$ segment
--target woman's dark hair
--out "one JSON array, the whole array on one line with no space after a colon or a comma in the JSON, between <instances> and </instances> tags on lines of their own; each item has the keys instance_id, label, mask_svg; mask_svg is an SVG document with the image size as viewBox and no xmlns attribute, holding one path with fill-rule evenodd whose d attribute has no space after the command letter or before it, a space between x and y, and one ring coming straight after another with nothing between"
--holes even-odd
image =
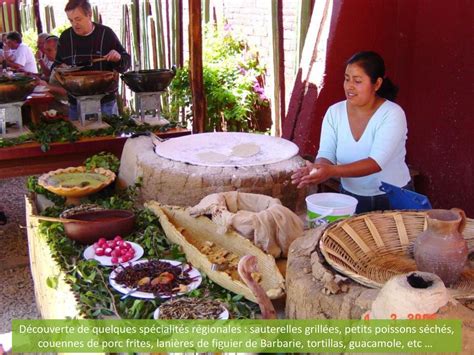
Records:
<instances>
[{"instance_id":1,"label":"woman's dark hair","mask_svg":"<svg viewBox=\"0 0 474 355\"><path fill-rule=\"evenodd\" d=\"M383 58L377 53L372 51L362 51L355 54L346 62L346 66L350 64L355 64L359 65L370 78L372 83L375 83L379 77L383 79L382 85L376 93L380 96L391 101L395 101L398 92L398 88L390 79L385 77L385 67Z\"/></svg>"}]
</instances>

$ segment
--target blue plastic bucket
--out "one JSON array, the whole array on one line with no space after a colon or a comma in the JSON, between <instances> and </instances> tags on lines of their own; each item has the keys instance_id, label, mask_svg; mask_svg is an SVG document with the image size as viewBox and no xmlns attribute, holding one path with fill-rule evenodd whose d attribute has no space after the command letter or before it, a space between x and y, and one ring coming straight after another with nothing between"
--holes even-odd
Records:
<instances>
[{"instance_id":1,"label":"blue plastic bucket","mask_svg":"<svg viewBox=\"0 0 474 355\"><path fill-rule=\"evenodd\" d=\"M380 190L386 193L390 203L391 209L402 210L408 209L409 210L424 210L432 208L431 204L427 196L420 194L410 190L405 189L383 182L381 182Z\"/></svg>"}]
</instances>

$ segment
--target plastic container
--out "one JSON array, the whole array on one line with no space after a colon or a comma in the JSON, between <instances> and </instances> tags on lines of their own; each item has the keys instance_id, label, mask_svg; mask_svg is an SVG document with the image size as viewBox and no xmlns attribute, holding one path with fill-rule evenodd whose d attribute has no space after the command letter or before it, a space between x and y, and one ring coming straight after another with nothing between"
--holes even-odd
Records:
<instances>
[{"instance_id":1,"label":"plastic container","mask_svg":"<svg viewBox=\"0 0 474 355\"><path fill-rule=\"evenodd\" d=\"M383 182L381 182L380 190L386 193L391 205L391 209L400 210L421 210L432 209L431 204L427 196L420 194L410 190L405 189Z\"/></svg>"},{"instance_id":2,"label":"plastic container","mask_svg":"<svg viewBox=\"0 0 474 355\"><path fill-rule=\"evenodd\" d=\"M337 220L346 218L354 214L358 201L354 197L339 193L317 193L306 197L307 211L307 218L309 223L309 227L314 227L319 225L333 222Z\"/></svg>"}]
</instances>

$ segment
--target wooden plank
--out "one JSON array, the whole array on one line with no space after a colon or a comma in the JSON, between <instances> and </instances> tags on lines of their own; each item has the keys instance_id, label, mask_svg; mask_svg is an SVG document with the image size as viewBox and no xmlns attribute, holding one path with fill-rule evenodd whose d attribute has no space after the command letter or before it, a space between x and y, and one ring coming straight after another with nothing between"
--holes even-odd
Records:
<instances>
[{"instance_id":1,"label":"wooden plank","mask_svg":"<svg viewBox=\"0 0 474 355\"><path fill-rule=\"evenodd\" d=\"M108 151L120 157L127 137L118 137L108 136L106 137L97 137L85 138L73 143L52 143L48 152L42 152L38 143L28 143L11 147L0 148L0 178L4 178L44 173L48 171L71 166L81 165L87 157L102 151ZM155 132L158 136L165 139L189 134L190 130L179 128L175 128L164 132Z\"/></svg>"},{"instance_id":2,"label":"wooden plank","mask_svg":"<svg viewBox=\"0 0 474 355\"><path fill-rule=\"evenodd\" d=\"M201 11L201 0L189 0L189 7L190 49L190 74L192 98L193 122L193 133L201 133L205 131L206 110L206 98L204 94L203 72L202 61L202 34Z\"/></svg>"}]
</instances>

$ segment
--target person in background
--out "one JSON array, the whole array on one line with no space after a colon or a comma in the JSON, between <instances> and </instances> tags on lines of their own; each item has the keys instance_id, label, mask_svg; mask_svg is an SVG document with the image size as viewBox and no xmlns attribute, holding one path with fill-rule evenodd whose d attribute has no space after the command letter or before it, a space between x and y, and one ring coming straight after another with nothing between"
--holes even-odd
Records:
<instances>
[{"instance_id":1,"label":"person in background","mask_svg":"<svg viewBox=\"0 0 474 355\"><path fill-rule=\"evenodd\" d=\"M42 33L38 35L37 46L38 50L35 54L35 58L37 62L43 77L46 80L48 80L51 73L51 68L54 62L54 57L52 60L48 58L44 52L44 46L46 39L51 36L47 33Z\"/></svg>"},{"instance_id":2,"label":"person in background","mask_svg":"<svg viewBox=\"0 0 474 355\"><path fill-rule=\"evenodd\" d=\"M292 175L292 183L301 188L311 184L318 184L333 177L341 178L341 192L355 197L358 201L356 213L390 209L390 204L386 194L379 190L382 181L401 187L412 189L411 181L408 167L405 161L407 132L407 122L403 109L393 101L399 89L385 76L385 66L381 55L371 51L365 51L354 54L346 63L343 86L347 100L332 105L327 111L323 121L318 154L314 163L306 162L306 166L302 167Z\"/></svg>"},{"instance_id":3,"label":"person in background","mask_svg":"<svg viewBox=\"0 0 474 355\"><path fill-rule=\"evenodd\" d=\"M56 100L59 102L63 101L67 102L68 99L66 90L62 87L56 78L55 74L55 70L54 68L48 80L42 80L38 81L38 85L41 85L47 87L50 93L54 95ZM57 54L57 47L59 39L57 36L51 35L45 39L43 47L43 51L46 58L53 62Z\"/></svg>"},{"instance_id":4,"label":"person in background","mask_svg":"<svg viewBox=\"0 0 474 355\"><path fill-rule=\"evenodd\" d=\"M71 23L71 27L64 31L59 38L58 51L54 66L65 64L72 66L77 64L86 62L91 63L91 60L97 58L104 58L104 61L93 63L87 70L113 71L124 72L130 67L131 60L130 56L125 50L114 32L109 27L96 23L92 22L92 11L90 3L86 0L69 0L65 8L68 19ZM101 101L101 109L103 114L108 115L118 114L117 104L114 92L106 95ZM71 119L78 119L76 98L69 96L69 100L70 106L69 115Z\"/></svg>"},{"instance_id":5,"label":"person in background","mask_svg":"<svg viewBox=\"0 0 474 355\"><path fill-rule=\"evenodd\" d=\"M21 71L37 74L38 72L35 59L32 51L26 44L22 43L22 37L17 31L12 31L7 34L6 39L6 44L10 50L15 51L10 55L5 55L4 57L8 66L16 70Z\"/></svg>"}]
</instances>

